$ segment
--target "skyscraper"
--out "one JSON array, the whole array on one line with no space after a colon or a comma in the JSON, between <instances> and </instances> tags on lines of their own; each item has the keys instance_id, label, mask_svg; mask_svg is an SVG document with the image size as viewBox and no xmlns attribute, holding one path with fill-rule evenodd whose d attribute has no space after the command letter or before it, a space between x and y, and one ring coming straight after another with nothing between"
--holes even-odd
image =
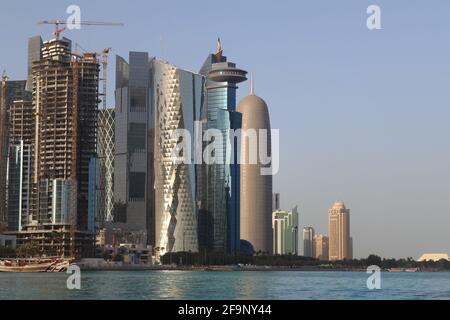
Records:
<instances>
[{"instance_id":1,"label":"skyscraper","mask_svg":"<svg viewBox=\"0 0 450 320\"><path fill-rule=\"evenodd\" d=\"M272 211L274 212L278 210L281 210L281 204L280 193L273 193L272 198Z\"/></svg>"},{"instance_id":2,"label":"skyscraper","mask_svg":"<svg viewBox=\"0 0 450 320\"><path fill-rule=\"evenodd\" d=\"M114 109L104 109L99 110L98 121L99 126L98 135L98 142L97 146L99 159L99 207L98 209L99 215L98 219L102 227L104 222L113 222L114 196L114 169L115 147L115 114Z\"/></svg>"},{"instance_id":3,"label":"skyscraper","mask_svg":"<svg viewBox=\"0 0 450 320\"><path fill-rule=\"evenodd\" d=\"M346 208L345 204L341 201L337 201L328 211L329 217L329 260L337 260L352 259L352 247L350 235L350 210Z\"/></svg>"},{"instance_id":4,"label":"skyscraper","mask_svg":"<svg viewBox=\"0 0 450 320\"><path fill-rule=\"evenodd\" d=\"M311 227L304 227L303 230L303 256L308 257L314 257L314 229Z\"/></svg>"},{"instance_id":5,"label":"skyscraper","mask_svg":"<svg viewBox=\"0 0 450 320\"><path fill-rule=\"evenodd\" d=\"M281 210L273 212L272 222L273 234L273 253L275 254L284 255L289 254L298 255L298 225L299 219L297 206L290 211L281 211Z\"/></svg>"},{"instance_id":6,"label":"skyscraper","mask_svg":"<svg viewBox=\"0 0 450 320\"><path fill-rule=\"evenodd\" d=\"M254 146L261 145L259 136L256 141L251 142L250 139L242 138L241 153L240 178L241 180L241 204L240 208L241 216L241 239L250 243L253 247L254 251L272 252L273 243L272 239L272 175L262 175L262 169L268 169L271 164L263 164L259 158L254 164L250 162L251 154L255 150ZM270 122L268 108L264 100L254 94L253 83L251 94L240 101L236 111L242 113L242 135L244 135L253 129L257 131L256 136L264 132L259 130L266 130L267 138L267 146L268 150L260 150L259 154L264 151L268 156L272 156L271 149Z\"/></svg>"},{"instance_id":7,"label":"skyscraper","mask_svg":"<svg viewBox=\"0 0 450 320\"><path fill-rule=\"evenodd\" d=\"M9 115L12 104L17 100L30 100L31 96L25 89L26 81L9 81L7 76L4 73L1 80L0 78L0 221L7 222L7 169L9 145Z\"/></svg>"},{"instance_id":8,"label":"skyscraper","mask_svg":"<svg viewBox=\"0 0 450 320\"><path fill-rule=\"evenodd\" d=\"M116 236L120 237L120 241L145 245L154 243L154 213L152 196L154 184L150 181L153 173L153 142L149 137L153 127L153 120L154 114L151 101L152 87L151 79L152 65L147 52L129 52L129 62L119 56L116 57L116 82L115 99L116 103L115 116L115 150L114 173L114 205L113 214L114 228L119 230Z\"/></svg>"},{"instance_id":9,"label":"skyscraper","mask_svg":"<svg viewBox=\"0 0 450 320\"><path fill-rule=\"evenodd\" d=\"M327 261L329 258L328 254L329 248L329 239L326 235L319 234L314 237L314 257L317 259Z\"/></svg>"},{"instance_id":10,"label":"skyscraper","mask_svg":"<svg viewBox=\"0 0 450 320\"><path fill-rule=\"evenodd\" d=\"M203 192L205 192L204 203L200 202L199 215L199 227L201 246L210 250L225 252L235 252L239 250L240 238L240 193L239 166L235 160L230 163L229 159L238 154L238 146L236 141L229 141L228 130L236 130L241 128L241 114L236 111L236 97L237 83L245 81L247 72L238 68L223 55L221 44L219 38L216 53L208 56L201 69L200 73L207 78L205 88L205 102L203 116L205 125L204 129L219 129L224 138L216 156L220 158L218 163L202 165L200 170L204 170Z\"/></svg>"},{"instance_id":11,"label":"skyscraper","mask_svg":"<svg viewBox=\"0 0 450 320\"><path fill-rule=\"evenodd\" d=\"M35 116L34 117L32 102L20 100L13 103L10 109L10 117L9 138L10 146L8 162L8 230L13 231L21 231L23 227L31 223L34 219L30 216L31 194L31 168L32 170L34 136Z\"/></svg>"},{"instance_id":12,"label":"skyscraper","mask_svg":"<svg viewBox=\"0 0 450 320\"><path fill-rule=\"evenodd\" d=\"M189 145L194 145L195 133L195 121L199 120L202 100L202 94L204 79L201 75L192 73L165 62L153 60L153 75L154 127L155 147L154 151L155 159L154 167L155 205L155 234L156 240L155 245L160 249L160 253L183 251L198 252L196 176L197 177L196 167L194 164L181 163L175 162L172 153L179 141L173 134L177 130L183 129L188 131L192 140Z\"/></svg>"}]
</instances>

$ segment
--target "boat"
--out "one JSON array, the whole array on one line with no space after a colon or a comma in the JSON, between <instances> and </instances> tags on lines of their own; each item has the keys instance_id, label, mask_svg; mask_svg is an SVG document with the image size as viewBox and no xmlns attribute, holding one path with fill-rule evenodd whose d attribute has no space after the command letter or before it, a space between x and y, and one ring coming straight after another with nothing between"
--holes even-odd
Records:
<instances>
[{"instance_id":1,"label":"boat","mask_svg":"<svg viewBox=\"0 0 450 320\"><path fill-rule=\"evenodd\" d=\"M49 259L14 259L0 260L0 272L30 273L43 272L58 272L65 271L70 264L69 260L51 258Z\"/></svg>"}]
</instances>

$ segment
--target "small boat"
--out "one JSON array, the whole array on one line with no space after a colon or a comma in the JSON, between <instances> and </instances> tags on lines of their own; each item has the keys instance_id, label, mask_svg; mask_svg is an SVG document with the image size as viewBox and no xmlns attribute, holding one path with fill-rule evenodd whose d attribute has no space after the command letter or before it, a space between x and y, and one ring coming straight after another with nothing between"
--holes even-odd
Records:
<instances>
[{"instance_id":1,"label":"small boat","mask_svg":"<svg viewBox=\"0 0 450 320\"><path fill-rule=\"evenodd\" d=\"M37 272L57 272L61 271L65 268L71 263L62 259L10 259L8 260L0 260L0 272L30 273Z\"/></svg>"}]
</instances>

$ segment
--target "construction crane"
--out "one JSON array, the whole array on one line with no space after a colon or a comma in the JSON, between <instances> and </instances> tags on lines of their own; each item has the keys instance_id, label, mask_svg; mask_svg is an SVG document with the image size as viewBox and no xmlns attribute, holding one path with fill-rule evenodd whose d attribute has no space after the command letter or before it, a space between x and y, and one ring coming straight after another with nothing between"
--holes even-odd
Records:
<instances>
[{"instance_id":1,"label":"construction crane","mask_svg":"<svg viewBox=\"0 0 450 320\"><path fill-rule=\"evenodd\" d=\"M43 20L35 22L39 25L41 25L50 24L55 26L55 30L53 33L57 40L59 39L61 33L65 31L67 29L66 25L71 25L74 23L61 20ZM122 26L125 24L120 23L110 22L88 21L81 21L77 24L85 26ZM60 27L63 26L65 27Z\"/></svg>"}]
</instances>

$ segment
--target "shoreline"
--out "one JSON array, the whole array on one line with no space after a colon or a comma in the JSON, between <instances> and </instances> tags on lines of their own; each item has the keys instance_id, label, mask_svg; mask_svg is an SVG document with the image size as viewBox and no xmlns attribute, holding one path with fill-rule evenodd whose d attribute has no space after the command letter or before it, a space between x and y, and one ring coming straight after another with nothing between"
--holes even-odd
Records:
<instances>
[{"instance_id":1,"label":"shoreline","mask_svg":"<svg viewBox=\"0 0 450 320\"><path fill-rule=\"evenodd\" d=\"M202 266L190 267L168 266L125 266L103 267L87 267L85 266L80 268L83 271L95 272L118 271L176 271L199 272L273 272L282 271L286 272L290 271L305 272L362 272L366 273L367 269L355 268L332 268L310 267L286 267L258 266L237 267L235 266ZM427 270L409 270L406 269L402 270L381 270L382 272L391 273L412 273L421 272L419 273L428 272L450 272L447 270L437 270L433 269Z\"/></svg>"}]
</instances>

